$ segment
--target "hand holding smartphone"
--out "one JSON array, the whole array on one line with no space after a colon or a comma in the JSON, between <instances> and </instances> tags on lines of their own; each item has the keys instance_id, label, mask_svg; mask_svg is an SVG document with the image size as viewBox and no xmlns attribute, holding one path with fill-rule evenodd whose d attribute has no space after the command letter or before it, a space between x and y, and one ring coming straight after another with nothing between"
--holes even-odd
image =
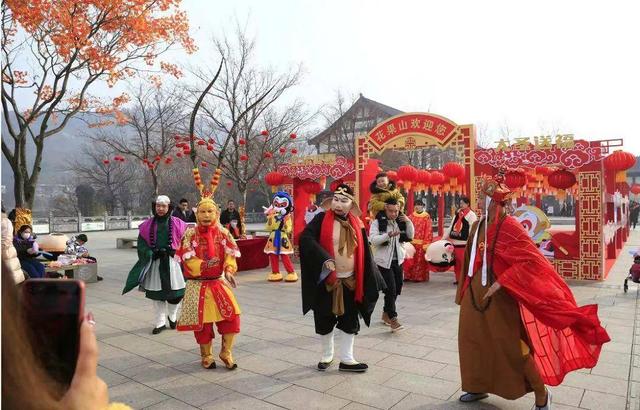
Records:
<instances>
[{"instance_id":1,"label":"hand holding smartphone","mask_svg":"<svg viewBox=\"0 0 640 410\"><path fill-rule=\"evenodd\" d=\"M76 280L40 279L30 279L23 284L22 302L27 326L30 332L31 342L35 352L52 378L68 388L75 372L80 342L80 327L84 314L84 282Z\"/></svg>"}]
</instances>

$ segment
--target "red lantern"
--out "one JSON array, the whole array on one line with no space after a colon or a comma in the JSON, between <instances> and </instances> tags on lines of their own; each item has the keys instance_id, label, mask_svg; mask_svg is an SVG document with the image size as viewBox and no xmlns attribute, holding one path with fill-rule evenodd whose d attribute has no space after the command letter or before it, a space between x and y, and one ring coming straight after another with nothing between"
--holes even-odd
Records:
<instances>
[{"instance_id":1,"label":"red lantern","mask_svg":"<svg viewBox=\"0 0 640 410\"><path fill-rule=\"evenodd\" d=\"M172 159L171 157L167 157L164 162L166 163L164 164L168 164L167 165L172 163Z\"/></svg>"},{"instance_id":2,"label":"red lantern","mask_svg":"<svg viewBox=\"0 0 640 410\"><path fill-rule=\"evenodd\" d=\"M630 189L631 190L629 191L635 195L639 195L640 193L640 185L638 184L633 184Z\"/></svg>"},{"instance_id":3,"label":"red lantern","mask_svg":"<svg viewBox=\"0 0 640 410\"><path fill-rule=\"evenodd\" d=\"M430 183L432 188L436 189L443 185L445 181L445 177L444 174L438 171L432 171L430 174L431 179Z\"/></svg>"},{"instance_id":4,"label":"red lantern","mask_svg":"<svg viewBox=\"0 0 640 410\"><path fill-rule=\"evenodd\" d=\"M621 150L617 150L609 155L604 159L604 165L606 169L612 171L616 172L615 182L626 182L626 170L627 170L635 166L636 162L636 158L631 154L627 152Z\"/></svg>"},{"instance_id":5,"label":"red lantern","mask_svg":"<svg viewBox=\"0 0 640 410\"><path fill-rule=\"evenodd\" d=\"M270 152L265 152L264 154L264 158L268 159L273 157L273 154Z\"/></svg>"},{"instance_id":6,"label":"red lantern","mask_svg":"<svg viewBox=\"0 0 640 410\"><path fill-rule=\"evenodd\" d=\"M203 146L207 144L206 141L202 140L198 140L197 144L200 146Z\"/></svg>"},{"instance_id":7,"label":"red lantern","mask_svg":"<svg viewBox=\"0 0 640 410\"><path fill-rule=\"evenodd\" d=\"M507 172L505 179L505 183L509 189L517 189L523 187L527 182L527 178L523 171L517 170Z\"/></svg>"},{"instance_id":8,"label":"red lantern","mask_svg":"<svg viewBox=\"0 0 640 410\"><path fill-rule=\"evenodd\" d=\"M226 184L229 188L230 187L232 186L232 182L231 181L227 181Z\"/></svg>"},{"instance_id":9,"label":"red lantern","mask_svg":"<svg viewBox=\"0 0 640 410\"><path fill-rule=\"evenodd\" d=\"M110 164L110 160L106 159L105 158L102 162L104 163L102 164L108 165Z\"/></svg>"},{"instance_id":10,"label":"red lantern","mask_svg":"<svg viewBox=\"0 0 640 410\"><path fill-rule=\"evenodd\" d=\"M246 145L246 140L242 139L239 139L238 144L241 145Z\"/></svg>"},{"instance_id":11,"label":"red lantern","mask_svg":"<svg viewBox=\"0 0 640 410\"><path fill-rule=\"evenodd\" d=\"M306 180L304 182L303 188L311 197L311 201L315 203L315 201L316 195L322 191L322 186L318 182Z\"/></svg>"},{"instance_id":12,"label":"red lantern","mask_svg":"<svg viewBox=\"0 0 640 410\"><path fill-rule=\"evenodd\" d=\"M209 151L213 151L214 149L215 148L211 145L207 145L207 150Z\"/></svg>"},{"instance_id":13,"label":"red lantern","mask_svg":"<svg viewBox=\"0 0 640 410\"><path fill-rule=\"evenodd\" d=\"M417 169L410 165L404 165L399 167L397 173L399 178L403 180L406 188L411 190L411 184L416 181L417 176L418 172Z\"/></svg>"},{"instance_id":14,"label":"red lantern","mask_svg":"<svg viewBox=\"0 0 640 410\"><path fill-rule=\"evenodd\" d=\"M576 183L576 179L574 174L567 170L561 169L563 170L557 170L551 173L548 177L549 185L554 188L563 190L567 189L571 187Z\"/></svg>"},{"instance_id":15,"label":"red lantern","mask_svg":"<svg viewBox=\"0 0 640 410\"><path fill-rule=\"evenodd\" d=\"M248 156L246 155L242 155L238 158L242 161L246 161L248 160Z\"/></svg>"},{"instance_id":16,"label":"red lantern","mask_svg":"<svg viewBox=\"0 0 640 410\"><path fill-rule=\"evenodd\" d=\"M294 149L291 150L291 153L294 155L298 153L298 150L294 148Z\"/></svg>"},{"instance_id":17,"label":"red lantern","mask_svg":"<svg viewBox=\"0 0 640 410\"><path fill-rule=\"evenodd\" d=\"M386 171L386 173L388 177L388 179L393 181L397 180L398 176L397 172L393 170L388 170L390 171Z\"/></svg>"},{"instance_id":18,"label":"red lantern","mask_svg":"<svg viewBox=\"0 0 640 410\"><path fill-rule=\"evenodd\" d=\"M187 155L191 153L191 149L189 148L185 148L183 151L184 154Z\"/></svg>"},{"instance_id":19,"label":"red lantern","mask_svg":"<svg viewBox=\"0 0 640 410\"><path fill-rule=\"evenodd\" d=\"M279 149L279 152L282 154L286 153L286 148L283 147Z\"/></svg>"},{"instance_id":20,"label":"red lantern","mask_svg":"<svg viewBox=\"0 0 640 410\"><path fill-rule=\"evenodd\" d=\"M142 160L144 164L148 164L149 162L150 161L146 158L142 158L144 159Z\"/></svg>"},{"instance_id":21,"label":"red lantern","mask_svg":"<svg viewBox=\"0 0 640 410\"><path fill-rule=\"evenodd\" d=\"M180 141L181 137L179 135L175 135L174 138L176 141Z\"/></svg>"},{"instance_id":22,"label":"red lantern","mask_svg":"<svg viewBox=\"0 0 640 410\"><path fill-rule=\"evenodd\" d=\"M431 175L428 171L424 170L418 170L417 175L416 181L418 185L419 190L424 191L426 190L429 185L431 181Z\"/></svg>"},{"instance_id":23,"label":"red lantern","mask_svg":"<svg viewBox=\"0 0 640 410\"><path fill-rule=\"evenodd\" d=\"M295 133L291 133L293 134L290 134L290 139L292 139L292 140L297 138L297 135Z\"/></svg>"},{"instance_id":24,"label":"red lantern","mask_svg":"<svg viewBox=\"0 0 640 410\"><path fill-rule=\"evenodd\" d=\"M272 187L272 191L276 193L277 187L277 186L281 185L285 180L285 177L282 173L275 171L271 172L270 172L265 175L265 182Z\"/></svg>"},{"instance_id":25,"label":"red lantern","mask_svg":"<svg viewBox=\"0 0 640 410\"><path fill-rule=\"evenodd\" d=\"M158 162L161 160L161 156L157 155L155 158L155 161Z\"/></svg>"},{"instance_id":26,"label":"red lantern","mask_svg":"<svg viewBox=\"0 0 640 410\"><path fill-rule=\"evenodd\" d=\"M203 161L201 162L201 166L207 168L205 167L209 167L208 166L207 162Z\"/></svg>"},{"instance_id":27,"label":"red lantern","mask_svg":"<svg viewBox=\"0 0 640 410\"><path fill-rule=\"evenodd\" d=\"M181 158L183 155L183 153L181 152L177 152L176 155L176 157Z\"/></svg>"},{"instance_id":28,"label":"red lantern","mask_svg":"<svg viewBox=\"0 0 640 410\"><path fill-rule=\"evenodd\" d=\"M264 136L269 136L269 131L265 130L264 130L262 132L261 130L261 135Z\"/></svg>"},{"instance_id":29,"label":"red lantern","mask_svg":"<svg viewBox=\"0 0 640 410\"><path fill-rule=\"evenodd\" d=\"M443 173L448 180L450 186L453 187L457 186L457 178L462 175L464 175L465 171L464 167L460 164L455 162L447 162L443 167Z\"/></svg>"}]
</instances>

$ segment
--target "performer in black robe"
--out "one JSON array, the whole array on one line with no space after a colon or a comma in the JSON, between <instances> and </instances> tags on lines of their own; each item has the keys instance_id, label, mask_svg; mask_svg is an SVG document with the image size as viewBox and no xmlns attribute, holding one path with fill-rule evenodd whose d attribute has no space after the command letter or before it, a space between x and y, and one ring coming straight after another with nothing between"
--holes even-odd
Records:
<instances>
[{"instance_id":1,"label":"performer in black robe","mask_svg":"<svg viewBox=\"0 0 640 410\"><path fill-rule=\"evenodd\" d=\"M316 333L321 335L323 353L317 369L324 371L333 363L334 349L334 326L338 335L337 347L340 371L364 372L369 368L366 364L357 362L353 357L353 347L355 336L360 330L359 314L368 326L380 291L384 288L384 281L372 257L363 223L359 218L361 213L354 199L353 190L343 183L337 187L332 198L328 199L323 205L327 208L329 204L331 209L317 215L305 228L300 237L303 315L313 309Z\"/></svg>"}]
</instances>

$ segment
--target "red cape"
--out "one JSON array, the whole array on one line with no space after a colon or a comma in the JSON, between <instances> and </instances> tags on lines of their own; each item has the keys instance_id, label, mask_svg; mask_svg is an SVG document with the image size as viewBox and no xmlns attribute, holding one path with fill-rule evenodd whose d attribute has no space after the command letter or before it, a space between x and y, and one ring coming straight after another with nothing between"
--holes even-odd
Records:
<instances>
[{"instance_id":1,"label":"red cape","mask_svg":"<svg viewBox=\"0 0 640 410\"><path fill-rule=\"evenodd\" d=\"M543 257L522 226L514 217L507 216L500 230L496 246L493 266L496 279L509 294L519 303L522 321L530 339L533 356L545 384L554 386L560 384L568 372L581 368L592 368L597 364L602 345L611 339L601 324L597 314L598 306L594 304L579 307L576 302L570 289L547 259ZM493 224L488 231L488 244L492 244L497 224ZM486 260L491 258L490 249ZM477 257L483 257L480 252Z\"/></svg>"}]
</instances>

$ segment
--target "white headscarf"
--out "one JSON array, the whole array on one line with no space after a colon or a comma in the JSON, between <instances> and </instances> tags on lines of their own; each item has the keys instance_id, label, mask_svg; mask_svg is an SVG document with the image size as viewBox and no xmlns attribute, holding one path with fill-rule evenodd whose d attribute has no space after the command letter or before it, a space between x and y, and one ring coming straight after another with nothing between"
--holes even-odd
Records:
<instances>
[{"instance_id":1,"label":"white headscarf","mask_svg":"<svg viewBox=\"0 0 640 410\"><path fill-rule=\"evenodd\" d=\"M158 204L166 205L170 205L170 201L171 202L169 197L165 195L159 195L156 200L155 203Z\"/></svg>"}]
</instances>

